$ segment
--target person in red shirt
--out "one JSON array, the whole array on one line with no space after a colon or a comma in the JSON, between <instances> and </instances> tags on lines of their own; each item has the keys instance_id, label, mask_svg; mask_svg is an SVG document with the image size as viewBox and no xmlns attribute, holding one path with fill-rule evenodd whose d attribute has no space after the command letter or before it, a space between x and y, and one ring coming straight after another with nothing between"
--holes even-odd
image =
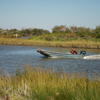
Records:
<instances>
[{"instance_id":1,"label":"person in red shirt","mask_svg":"<svg viewBox=\"0 0 100 100\"><path fill-rule=\"evenodd\" d=\"M71 53L74 54L75 49L73 47Z\"/></svg>"},{"instance_id":2,"label":"person in red shirt","mask_svg":"<svg viewBox=\"0 0 100 100\"><path fill-rule=\"evenodd\" d=\"M71 53L73 54L77 54L77 53L73 47Z\"/></svg>"}]
</instances>

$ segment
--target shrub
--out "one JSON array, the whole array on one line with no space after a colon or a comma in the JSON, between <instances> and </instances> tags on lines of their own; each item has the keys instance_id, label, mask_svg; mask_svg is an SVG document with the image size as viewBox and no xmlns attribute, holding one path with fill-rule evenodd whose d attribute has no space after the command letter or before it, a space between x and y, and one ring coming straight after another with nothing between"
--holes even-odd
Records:
<instances>
[{"instance_id":1,"label":"shrub","mask_svg":"<svg viewBox=\"0 0 100 100\"><path fill-rule=\"evenodd\" d=\"M82 32L81 37L84 37L86 35L83 33Z\"/></svg>"},{"instance_id":2,"label":"shrub","mask_svg":"<svg viewBox=\"0 0 100 100\"><path fill-rule=\"evenodd\" d=\"M49 35L45 37L45 40L49 41L53 41L54 39L54 37L50 35Z\"/></svg>"},{"instance_id":3,"label":"shrub","mask_svg":"<svg viewBox=\"0 0 100 100\"><path fill-rule=\"evenodd\" d=\"M96 38L100 38L100 32L96 37Z\"/></svg>"}]
</instances>

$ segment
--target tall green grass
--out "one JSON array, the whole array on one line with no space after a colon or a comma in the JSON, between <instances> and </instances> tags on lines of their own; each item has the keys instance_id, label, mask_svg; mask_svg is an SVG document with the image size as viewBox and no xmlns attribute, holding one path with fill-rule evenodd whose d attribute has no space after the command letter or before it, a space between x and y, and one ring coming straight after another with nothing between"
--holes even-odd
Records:
<instances>
[{"instance_id":1,"label":"tall green grass","mask_svg":"<svg viewBox=\"0 0 100 100\"><path fill-rule=\"evenodd\" d=\"M37 67L33 68L32 66L24 67L22 71L16 70L16 75L12 77L10 76L12 75L7 76L1 75L0 78L0 98L5 99L3 98L7 99L7 98L10 100L10 99L17 100L99 100L100 98L100 76L96 74L91 77L91 80L88 76L87 73L83 72L79 73L72 72L74 73L67 72L66 74L64 71L61 71L55 72L53 68L45 68Z\"/></svg>"},{"instance_id":2,"label":"tall green grass","mask_svg":"<svg viewBox=\"0 0 100 100\"><path fill-rule=\"evenodd\" d=\"M30 39L31 40L27 39L19 39L5 38L0 38L0 45L15 45L30 46L42 46L57 47L69 47L84 48L95 48L100 49L100 42L98 41L99 42L95 41L87 40L81 40L83 39L79 40L75 40L63 42L61 41L50 41L40 40L36 40L32 39L34 40Z\"/></svg>"}]
</instances>

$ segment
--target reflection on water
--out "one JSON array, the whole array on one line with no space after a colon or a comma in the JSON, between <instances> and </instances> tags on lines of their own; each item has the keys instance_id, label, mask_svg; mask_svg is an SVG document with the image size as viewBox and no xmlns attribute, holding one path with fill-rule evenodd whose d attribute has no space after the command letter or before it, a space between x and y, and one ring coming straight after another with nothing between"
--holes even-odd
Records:
<instances>
[{"instance_id":1,"label":"reflection on water","mask_svg":"<svg viewBox=\"0 0 100 100\"><path fill-rule=\"evenodd\" d=\"M7 72L14 72L18 67L21 70L24 66L31 65L34 67L39 66L46 68L48 67L52 67L56 70L61 69L59 70L63 70L63 68L66 72L69 71L74 72L87 71L87 69L89 73L93 73L98 72L99 75L100 73L100 59L97 60L93 59L95 60L87 59L74 59L58 58L45 58L40 54L35 51L39 48L41 48L45 50L60 52L67 52L71 51L71 48L62 48L46 47L39 47L23 46L0 46L0 70L2 69L6 69ZM97 54L100 54L100 50L98 49L85 49L86 53L87 57L89 55ZM84 49L80 49L76 48L76 51L79 52Z\"/></svg>"}]
</instances>

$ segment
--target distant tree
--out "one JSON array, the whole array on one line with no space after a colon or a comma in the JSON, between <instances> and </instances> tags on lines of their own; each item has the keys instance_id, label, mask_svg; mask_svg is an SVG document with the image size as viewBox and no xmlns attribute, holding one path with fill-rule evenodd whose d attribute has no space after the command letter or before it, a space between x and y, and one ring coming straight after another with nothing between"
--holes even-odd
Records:
<instances>
[{"instance_id":1,"label":"distant tree","mask_svg":"<svg viewBox=\"0 0 100 100\"><path fill-rule=\"evenodd\" d=\"M36 36L45 34L50 33L48 30L38 29L36 28L31 31L32 35L35 35Z\"/></svg>"},{"instance_id":2,"label":"distant tree","mask_svg":"<svg viewBox=\"0 0 100 100\"><path fill-rule=\"evenodd\" d=\"M68 29L72 32L77 32L78 30L79 29L75 26L70 26L70 29Z\"/></svg>"},{"instance_id":3,"label":"distant tree","mask_svg":"<svg viewBox=\"0 0 100 100\"><path fill-rule=\"evenodd\" d=\"M1 31L4 29L0 28L0 32Z\"/></svg>"},{"instance_id":4,"label":"distant tree","mask_svg":"<svg viewBox=\"0 0 100 100\"><path fill-rule=\"evenodd\" d=\"M55 33L55 32L59 32L59 26L54 26L56 27L52 28L52 32Z\"/></svg>"},{"instance_id":5,"label":"distant tree","mask_svg":"<svg viewBox=\"0 0 100 100\"><path fill-rule=\"evenodd\" d=\"M99 32L96 36L96 38L100 38L100 34Z\"/></svg>"},{"instance_id":6,"label":"distant tree","mask_svg":"<svg viewBox=\"0 0 100 100\"><path fill-rule=\"evenodd\" d=\"M2 28L0 28L0 36L2 33Z\"/></svg>"},{"instance_id":7,"label":"distant tree","mask_svg":"<svg viewBox=\"0 0 100 100\"><path fill-rule=\"evenodd\" d=\"M20 36L24 36L24 30L21 30L19 33Z\"/></svg>"},{"instance_id":8,"label":"distant tree","mask_svg":"<svg viewBox=\"0 0 100 100\"><path fill-rule=\"evenodd\" d=\"M61 32L65 32L67 28L65 27L67 26L61 25L59 26L54 26L54 28L52 28L52 32L54 33Z\"/></svg>"},{"instance_id":9,"label":"distant tree","mask_svg":"<svg viewBox=\"0 0 100 100\"><path fill-rule=\"evenodd\" d=\"M100 26L97 26L94 31L95 31L95 33L99 34L100 32Z\"/></svg>"},{"instance_id":10,"label":"distant tree","mask_svg":"<svg viewBox=\"0 0 100 100\"><path fill-rule=\"evenodd\" d=\"M45 34L50 33L48 30L44 30L43 33Z\"/></svg>"},{"instance_id":11,"label":"distant tree","mask_svg":"<svg viewBox=\"0 0 100 100\"><path fill-rule=\"evenodd\" d=\"M26 32L24 33L30 35L31 33L32 32L28 29L27 29L23 32Z\"/></svg>"}]
</instances>

